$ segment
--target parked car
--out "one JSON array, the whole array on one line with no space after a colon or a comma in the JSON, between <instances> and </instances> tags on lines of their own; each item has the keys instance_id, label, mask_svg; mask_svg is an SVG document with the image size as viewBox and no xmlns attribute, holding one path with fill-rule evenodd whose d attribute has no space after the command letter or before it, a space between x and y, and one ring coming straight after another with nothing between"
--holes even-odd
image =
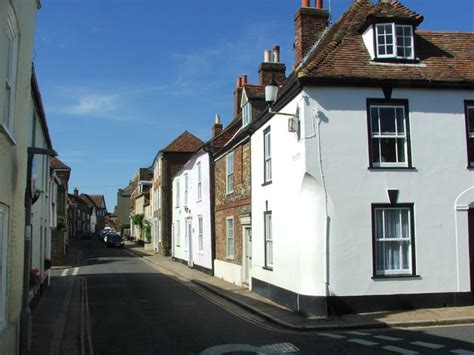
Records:
<instances>
[{"instance_id":1,"label":"parked car","mask_svg":"<svg viewBox=\"0 0 474 355\"><path fill-rule=\"evenodd\" d=\"M122 247L124 246L124 242L121 236L115 233L109 233L105 235L104 240L107 246L112 247Z\"/></svg>"}]
</instances>

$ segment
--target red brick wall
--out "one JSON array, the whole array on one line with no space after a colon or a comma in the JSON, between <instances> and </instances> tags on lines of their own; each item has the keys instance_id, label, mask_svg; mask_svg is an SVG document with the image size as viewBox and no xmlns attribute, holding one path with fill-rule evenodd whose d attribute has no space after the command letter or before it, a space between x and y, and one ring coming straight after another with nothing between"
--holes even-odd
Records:
<instances>
[{"instance_id":1,"label":"red brick wall","mask_svg":"<svg viewBox=\"0 0 474 355\"><path fill-rule=\"evenodd\" d=\"M234 258L233 262L240 265L242 264L242 227L240 223L240 216L250 213L251 192L250 157L250 140L234 148L234 192L228 195L226 193L226 155L215 162L215 229L216 251L216 258L220 260L226 260L226 218L234 216Z\"/></svg>"}]
</instances>

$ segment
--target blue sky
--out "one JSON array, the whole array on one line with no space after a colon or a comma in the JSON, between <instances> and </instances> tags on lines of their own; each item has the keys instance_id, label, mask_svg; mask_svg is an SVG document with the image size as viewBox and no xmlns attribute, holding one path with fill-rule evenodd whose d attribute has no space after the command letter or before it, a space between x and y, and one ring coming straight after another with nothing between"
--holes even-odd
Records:
<instances>
[{"instance_id":1,"label":"blue sky","mask_svg":"<svg viewBox=\"0 0 474 355\"><path fill-rule=\"evenodd\" d=\"M53 144L61 159L72 168L70 190L77 186L81 192L105 195L108 209L111 213L115 205L117 188L126 186L138 168L150 165L156 153L184 130L188 130L205 141L209 139L215 114L220 114L225 125L231 119L233 92L237 77L246 72L251 83L257 81L257 70L265 51L277 43L281 48L281 60L287 65L287 75L293 65L294 17L301 0L43 0L38 17L34 60ZM423 0L401 0L404 5L424 15L425 19L420 28L433 30L474 31L474 0L427 1ZM339 18L353 0L331 0L332 20ZM329 0L324 0L325 7L329 6Z\"/></svg>"}]
</instances>

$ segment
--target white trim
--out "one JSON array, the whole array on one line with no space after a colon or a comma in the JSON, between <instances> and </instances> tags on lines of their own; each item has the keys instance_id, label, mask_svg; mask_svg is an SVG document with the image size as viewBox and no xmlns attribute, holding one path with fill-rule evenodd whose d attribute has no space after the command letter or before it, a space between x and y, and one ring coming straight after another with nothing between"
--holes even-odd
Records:
<instances>
[{"instance_id":1,"label":"white trim","mask_svg":"<svg viewBox=\"0 0 474 355\"><path fill-rule=\"evenodd\" d=\"M235 228L234 217L227 217L226 220L226 227L225 225L226 231L226 259L230 260L234 260L235 256ZM228 222L232 220L232 238L229 238L229 226ZM232 245L233 253L229 255L229 239L232 239Z\"/></svg>"},{"instance_id":2,"label":"white trim","mask_svg":"<svg viewBox=\"0 0 474 355\"><path fill-rule=\"evenodd\" d=\"M234 191L234 168L235 164L234 155L234 151L230 151L226 156L226 174L225 183L226 191L226 195L232 194ZM229 159L232 158L232 162L233 163L229 164ZM230 181L232 181L232 185L230 188Z\"/></svg>"},{"instance_id":3,"label":"white trim","mask_svg":"<svg viewBox=\"0 0 474 355\"><path fill-rule=\"evenodd\" d=\"M413 26L409 25L402 25L394 23L379 23L375 25L375 49L376 57L384 59L385 58L408 59L414 59L414 33ZM397 42L397 37L396 32L397 28L409 28L411 33L410 37L402 36L405 38L410 38L411 42L409 46L399 46ZM398 56L398 47L405 48L411 48L411 56ZM392 54L379 54L379 46L383 46L386 50L391 47L392 49ZM389 36L385 31L388 25L391 27L392 32ZM385 40L385 43L379 43L379 36L383 36ZM384 28L384 33L379 33L379 28ZM387 38L391 38L392 43L387 44Z\"/></svg>"}]
</instances>

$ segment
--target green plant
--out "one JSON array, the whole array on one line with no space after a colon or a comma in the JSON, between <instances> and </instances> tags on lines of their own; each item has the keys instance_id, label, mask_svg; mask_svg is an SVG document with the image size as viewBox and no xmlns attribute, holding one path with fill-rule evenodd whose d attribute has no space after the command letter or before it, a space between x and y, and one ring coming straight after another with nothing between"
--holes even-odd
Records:
<instances>
[{"instance_id":1,"label":"green plant","mask_svg":"<svg viewBox=\"0 0 474 355\"><path fill-rule=\"evenodd\" d=\"M145 220L143 222L143 229L145 234L145 238L147 242L150 242L151 240L151 225L149 221Z\"/></svg>"},{"instance_id":2,"label":"green plant","mask_svg":"<svg viewBox=\"0 0 474 355\"><path fill-rule=\"evenodd\" d=\"M131 216L131 220L134 225L137 226L140 231L140 233L141 234L141 231L143 231L144 225L144 214L134 214ZM139 237L140 239L141 235Z\"/></svg>"},{"instance_id":3,"label":"green plant","mask_svg":"<svg viewBox=\"0 0 474 355\"><path fill-rule=\"evenodd\" d=\"M65 232L67 229L66 220L64 216L58 216L57 219L57 227L56 225L57 230Z\"/></svg>"}]
</instances>

